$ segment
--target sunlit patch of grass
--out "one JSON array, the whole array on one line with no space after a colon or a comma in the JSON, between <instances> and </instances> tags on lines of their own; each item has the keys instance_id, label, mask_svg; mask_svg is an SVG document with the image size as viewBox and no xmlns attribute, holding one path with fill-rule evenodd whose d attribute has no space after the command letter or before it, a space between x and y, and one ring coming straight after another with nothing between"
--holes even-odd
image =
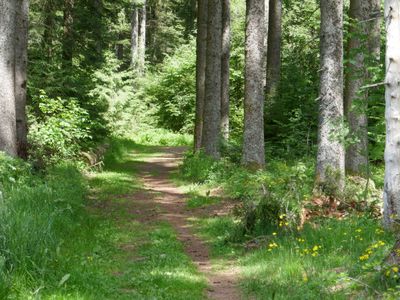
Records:
<instances>
[{"instance_id":1,"label":"sunlit patch of grass","mask_svg":"<svg viewBox=\"0 0 400 300\"><path fill-rule=\"evenodd\" d=\"M253 248L245 250L247 243L245 239L241 244L229 242L235 239L235 220L231 217L218 218L213 217L194 221L203 237L211 244L213 257L223 265L229 255L239 258L242 279L241 286L246 294L257 299L346 299L353 297L364 300L366 296L371 297L382 296L387 287L388 281L382 281L382 274L374 269L380 265L394 241L393 235L383 232L378 221L362 217L350 217L342 220L332 219L325 219L317 220L315 224L309 224L299 231L288 231L284 228L268 228L264 242ZM368 259L364 260L363 255L369 252L371 248L373 252Z\"/></svg>"}]
</instances>

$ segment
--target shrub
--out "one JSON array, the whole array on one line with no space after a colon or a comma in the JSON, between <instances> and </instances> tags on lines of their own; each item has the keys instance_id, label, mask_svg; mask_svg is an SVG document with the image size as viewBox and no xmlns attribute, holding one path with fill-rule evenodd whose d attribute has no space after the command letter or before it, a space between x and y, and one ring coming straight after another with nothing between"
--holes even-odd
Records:
<instances>
[{"instance_id":1,"label":"shrub","mask_svg":"<svg viewBox=\"0 0 400 300\"><path fill-rule=\"evenodd\" d=\"M31 157L39 166L48 166L62 160L70 160L77 157L80 150L85 146L89 145L88 141L92 138L90 134L90 121L88 112L79 106L79 103L74 99L63 99L59 98L55 99L50 98L43 92L33 99L34 107L36 107L36 111L31 110L29 114L30 131L29 132L30 151Z\"/></svg>"}]
</instances>

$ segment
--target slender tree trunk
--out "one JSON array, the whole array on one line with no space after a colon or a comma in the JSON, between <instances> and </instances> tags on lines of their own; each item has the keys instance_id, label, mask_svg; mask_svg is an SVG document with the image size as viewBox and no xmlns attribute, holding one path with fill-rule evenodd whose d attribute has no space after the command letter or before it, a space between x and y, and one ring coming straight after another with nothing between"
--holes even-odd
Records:
<instances>
[{"instance_id":1,"label":"slender tree trunk","mask_svg":"<svg viewBox=\"0 0 400 300\"><path fill-rule=\"evenodd\" d=\"M136 68L138 63L138 49L139 29L139 25L138 10L136 6L136 4L133 4L131 20L131 64L133 68Z\"/></svg>"},{"instance_id":2,"label":"slender tree trunk","mask_svg":"<svg viewBox=\"0 0 400 300\"><path fill-rule=\"evenodd\" d=\"M345 114L349 123L350 135L355 138L355 142L350 145L346 153L346 170L351 173L366 176L366 170L368 163L368 121L367 116L368 100L368 96L366 92L359 89L365 85L367 79L366 56L368 49L366 36L368 33L368 20L370 13L370 6L368 1L362 0L351 0L350 5L350 16L352 24L349 31L350 37L347 53L349 60L346 77L346 85L344 95L344 102Z\"/></svg>"},{"instance_id":3,"label":"slender tree trunk","mask_svg":"<svg viewBox=\"0 0 400 300\"><path fill-rule=\"evenodd\" d=\"M266 92L267 99L273 99L276 95L278 91L280 79L281 59L281 50L282 28L282 0L270 0L269 3L268 33L267 43L268 47L267 52L267 59Z\"/></svg>"},{"instance_id":4,"label":"slender tree trunk","mask_svg":"<svg viewBox=\"0 0 400 300\"><path fill-rule=\"evenodd\" d=\"M65 0L64 3L64 27L63 50L63 61L65 66L72 66L73 53L74 47L74 37L73 28L74 20L73 16L74 4L74 0Z\"/></svg>"},{"instance_id":5,"label":"slender tree trunk","mask_svg":"<svg viewBox=\"0 0 400 300\"><path fill-rule=\"evenodd\" d=\"M198 26L197 30L196 71L196 112L195 121L194 144L194 148L195 152L199 152L202 147L202 139L203 121L204 109L205 87L206 56L207 40L207 28L208 0L198 0L197 25Z\"/></svg>"},{"instance_id":6,"label":"slender tree trunk","mask_svg":"<svg viewBox=\"0 0 400 300\"><path fill-rule=\"evenodd\" d=\"M103 36L102 38L103 30L104 29L102 23L94 27L93 30L95 41L95 48L97 56L97 57L101 57L102 53L103 45ZM102 0L92 0L93 10L94 8L94 13L98 22L102 22L103 14L103 4Z\"/></svg>"},{"instance_id":7,"label":"slender tree trunk","mask_svg":"<svg viewBox=\"0 0 400 300\"><path fill-rule=\"evenodd\" d=\"M321 0L321 59L319 107L319 122L316 182L317 187L326 193L333 195L340 193L344 187L345 152L343 140L340 131L343 130L343 116L344 112L343 107L343 0Z\"/></svg>"},{"instance_id":8,"label":"slender tree trunk","mask_svg":"<svg viewBox=\"0 0 400 300\"><path fill-rule=\"evenodd\" d=\"M265 54L264 50L265 30L265 0L246 0L246 42L245 49L246 53L245 78L244 122L243 164L252 169L256 169L263 168L265 164L264 123L264 113L263 115L265 94L264 93L264 68Z\"/></svg>"},{"instance_id":9,"label":"slender tree trunk","mask_svg":"<svg viewBox=\"0 0 400 300\"><path fill-rule=\"evenodd\" d=\"M216 159L220 158L219 142L220 138L221 103L221 64L222 42L222 0L208 0L208 15L207 38L206 60L205 83L205 94L203 131L202 136L202 145L206 154Z\"/></svg>"},{"instance_id":10,"label":"slender tree trunk","mask_svg":"<svg viewBox=\"0 0 400 300\"><path fill-rule=\"evenodd\" d=\"M27 82L27 70L28 56L27 52L28 48L28 33L29 11L29 0L17 0L17 10L15 24L16 24L15 43L15 93L16 115L17 144L18 148L18 155L22 158L26 159L28 155L27 149L28 151L27 130L28 130L26 112Z\"/></svg>"},{"instance_id":11,"label":"slender tree trunk","mask_svg":"<svg viewBox=\"0 0 400 300\"><path fill-rule=\"evenodd\" d=\"M16 122L14 82L15 72L15 58L14 45L15 29L16 1L0 0L0 79L0 121L0 151L3 151L13 156L17 156L17 145Z\"/></svg>"},{"instance_id":12,"label":"slender tree trunk","mask_svg":"<svg viewBox=\"0 0 400 300\"><path fill-rule=\"evenodd\" d=\"M138 50L139 56L138 67L140 72L143 73L145 69L145 65L146 45L146 25L147 21L146 20L147 16L146 9L146 0L145 0L142 7L139 10L139 33Z\"/></svg>"},{"instance_id":13,"label":"slender tree trunk","mask_svg":"<svg viewBox=\"0 0 400 300\"><path fill-rule=\"evenodd\" d=\"M120 34L118 34L118 40L115 47L115 53L118 60L122 61L124 57L124 49L122 41L123 40L123 36L120 32Z\"/></svg>"},{"instance_id":14,"label":"slender tree trunk","mask_svg":"<svg viewBox=\"0 0 400 300\"><path fill-rule=\"evenodd\" d=\"M387 32L386 53L386 115L386 138L385 161L384 207L384 222L385 226L390 227L399 221L400 217L400 124L400 39L400 2L397 0L385 0L385 15Z\"/></svg>"},{"instance_id":15,"label":"slender tree trunk","mask_svg":"<svg viewBox=\"0 0 400 300\"><path fill-rule=\"evenodd\" d=\"M43 44L43 48L45 51L47 59L49 62L51 60L53 53L53 30L55 29L54 20L54 0L47 0L45 3L43 10L44 14L44 23Z\"/></svg>"},{"instance_id":16,"label":"slender tree trunk","mask_svg":"<svg viewBox=\"0 0 400 300\"><path fill-rule=\"evenodd\" d=\"M373 57L373 63L375 66L379 64L381 52L381 24L382 20L381 13L381 0L370 0L369 28L368 43L368 47L370 52Z\"/></svg>"},{"instance_id":17,"label":"slender tree trunk","mask_svg":"<svg viewBox=\"0 0 400 300\"><path fill-rule=\"evenodd\" d=\"M230 97L229 95L230 87L229 83L230 79L230 42L231 38L230 17L230 0L222 0L222 61L221 65L222 69L221 74L221 128L222 136L225 140L229 140L229 124L230 102Z\"/></svg>"}]
</instances>

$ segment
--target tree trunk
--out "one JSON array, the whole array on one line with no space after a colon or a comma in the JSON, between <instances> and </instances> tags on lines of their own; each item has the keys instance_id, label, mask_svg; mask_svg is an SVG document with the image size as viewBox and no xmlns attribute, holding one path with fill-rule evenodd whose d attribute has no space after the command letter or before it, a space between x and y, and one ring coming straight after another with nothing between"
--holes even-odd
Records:
<instances>
[{"instance_id":1,"label":"tree trunk","mask_svg":"<svg viewBox=\"0 0 400 300\"><path fill-rule=\"evenodd\" d=\"M384 207L384 222L385 226L389 227L398 222L400 215L400 122L400 45L399 41L400 31L400 4L398 0L385 0L385 15L387 32L386 53L386 111L385 115L386 121L386 138L385 161Z\"/></svg>"},{"instance_id":2,"label":"tree trunk","mask_svg":"<svg viewBox=\"0 0 400 300\"><path fill-rule=\"evenodd\" d=\"M120 34L118 34L118 40L115 47L115 53L118 60L122 61L124 56L124 49L122 39L123 41L123 36L120 32Z\"/></svg>"},{"instance_id":3,"label":"tree trunk","mask_svg":"<svg viewBox=\"0 0 400 300\"><path fill-rule=\"evenodd\" d=\"M74 0L65 0L64 3L64 27L63 50L63 62L65 66L70 67L72 66L73 53L74 45L74 41L73 26L74 20L73 16L74 4Z\"/></svg>"},{"instance_id":4,"label":"tree trunk","mask_svg":"<svg viewBox=\"0 0 400 300\"><path fill-rule=\"evenodd\" d=\"M0 79L0 118L1 122L0 127L0 151L3 151L13 156L17 156L17 145L16 122L14 82L15 70L15 55L14 48L15 26L16 5L15 1L4 0L0 0Z\"/></svg>"},{"instance_id":5,"label":"tree trunk","mask_svg":"<svg viewBox=\"0 0 400 300\"><path fill-rule=\"evenodd\" d=\"M366 170L368 163L368 121L367 117L368 99L367 93L359 89L365 85L367 77L366 59L367 43L366 36L368 33L368 20L370 13L370 6L367 0L351 0L349 14L351 19L350 38L347 51L348 63L346 78L346 85L344 93L344 106L345 112L349 125L350 134L356 141L348 147L346 154L346 170L351 173L366 176Z\"/></svg>"},{"instance_id":6,"label":"tree trunk","mask_svg":"<svg viewBox=\"0 0 400 300\"><path fill-rule=\"evenodd\" d=\"M28 33L29 11L29 0L17 0L17 11L15 23L15 31L16 29L15 38L15 93L16 115L17 144L19 157L26 159L28 155L27 149L28 151L27 130L28 130L26 112L27 82L27 70L28 56L27 52L28 48Z\"/></svg>"},{"instance_id":7,"label":"tree trunk","mask_svg":"<svg viewBox=\"0 0 400 300\"><path fill-rule=\"evenodd\" d=\"M196 114L195 121L194 144L194 148L195 152L199 152L202 147L202 137L203 121L204 109L205 87L206 54L207 42L207 20L208 0L198 0L197 24L198 24L197 32L196 69Z\"/></svg>"},{"instance_id":8,"label":"tree trunk","mask_svg":"<svg viewBox=\"0 0 400 300\"><path fill-rule=\"evenodd\" d=\"M138 68L141 73L143 73L145 69L145 65L146 45L146 0L145 0L142 6L139 10L139 32L138 51L139 55L138 64Z\"/></svg>"},{"instance_id":9,"label":"tree trunk","mask_svg":"<svg viewBox=\"0 0 400 300\"><path fill-rule=\"evenodd\" d=\"M221 130L222 136L225 140L229 140L229 123L230 103L230 99L229 94L230 88L229 84L230 78L230 42L231 38L230 19L230 0L222 0L222 59L221 68L222 66L221 75Z\"/></svg>"},{"instance_id":10,"label":"tree trunk","mask_svg":"<svg viewBox=\"0 0 400 300\"><path fill-rule=\"evenodd\" d=\"M216 159L220 159L219 141L220 137L221 109L221 64L222 42L222 0L208 0L208 16L206 56L205 87L205 96L203 124L202 145L206 154Z\"/></svg>"},{"instance_id":11,"label":"tree trunk","mask_svg":"<svg viewBox=\"0 0 400 300\"><path fill-rule=\"evenodd\" d=\"M138 47L139 29L139 25L138 10L136 6L136 4L133 4L131 20L131 66L135 69L136 69L138 61Z\"/></svg>"},{"instance_id":12,"label":"tree trunk","mask_svg":"<svg viewBox=\"0 0 400 300\"><path fill-rule=\"evenodd\" d=\"M266 93L267 99L273 99L276 95L278 91L280 79L281 59L281 49L282 27L282 0L270 0L269 3L268 33L267 44L267 64L266 87Z\"/></svg>"},{"instance_id":13,"label":"tree trunk","mask_svg":"<svg viewBox=\"0 0 400 300\"><path fill-rule=\"evenodd\" d=\"M342 136L343 124L343 116L344 112L343 107L343 0L321 0L321 63L319 105L319 122L317 163L316 174L316 186L324 192L331 195L335 195L339 193L344 189L345 150Z\"/></svg>"},{"instance_id":14,"label":"tree trunk","mask_svg":"<svg viewBox=\"0 0 400 300\"><path fill-rule=\"evenodd\" d=\"M42 46L45 51L47 59L49 62L52 58L53 52L53 30L55 29L54 12L54 0L47 0L43 9L44 17L44 25L43 42Z\"/></svg>"},{"instance_id":15,"label":"tree trunk","mask_svg":"<svg viewBox=\"0 0 400 300\"><path fill-rule=\"evenodd\" d=\"M265 164L264 121L264 113L263 115L265 94L264 93L264 69L265 53L264 49L265 31L265 0L247 0L246 5L246 42L245 49L246 53L245 78L244 122L243 164L252 169L256 169L263 168Z\"/></svg>"}]
</instances>

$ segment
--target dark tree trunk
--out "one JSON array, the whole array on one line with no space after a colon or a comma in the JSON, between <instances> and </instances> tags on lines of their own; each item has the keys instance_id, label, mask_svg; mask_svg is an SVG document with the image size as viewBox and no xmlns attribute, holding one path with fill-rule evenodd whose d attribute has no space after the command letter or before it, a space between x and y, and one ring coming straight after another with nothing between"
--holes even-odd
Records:
<instances>
[{"instance_id":1,"label":"dark tree trunk","mask_svg":"<svg viewBox=\"0 0 400 300\"><path fill-rule=\"evenodd\" d=\"M267 64L266 87L266 93L267 99L271 100L275 98L278 91L280 79L281 59L281 50L282 28L282 0L270 0L269 3L268 33L267 44Z\"/></svg>"},{"instance_id":2,"label":"dark tree trunk","mask_svg":"<svg viewBox=\"0 0 400 300\"><path fill-rule=\"evenodd\" d=\"M74 5L74 0L65 0L64 3L64 27L63 50L63 58L64 66L72 66L73 61L74 39L74 34L73 29L74 19L73 15Z\"/></svg>"},{"instance_id":3,"label":"dark tree trunk","mask_svg":"<svg viewBox=\"0 0 400 300\"><path fill-rule=\"evenodd\" d=\"M17 144L19 157L27 160L28 152L27 129L28 131L26 112L27 82L27 70L28 56L27 52L28 48L28 33L29 11L29 0L17 0L17 11L15 25L16 23L15 46L15 93L16 115Z\"/></svg>"},{"instance_id":4,"label":"dark tree trunk","mask_svg":"<svg viewBox=\"0 0 400 300\"><path fill-rule=\"evenodd\" d=\"M208 15L207 38L206 60L205 83L205 92L204 117L202 139L202 145L206 154L216 159L220 159L220 151L219 147L220 133L221 107L221 63L222 41L222 0L208 0Z\"/></svg>"},{"instance_id":5,"label":"dark tree trunk","mask_svg":"<svg viewBox=\"0 0 400 300\"><path fill-rule=\"evenodd\" d=\"M265 33L265 0L246 0L246 44L245 48L246 52L245 79L244 122L243 163L246 167L253 169L259 169L264 167L265 163L264 125L264 102L265 98L264 89L264 79L265 53L264 49Z\"/></svg>"},{"instance_id":6,"label":"dark tree trunk","mask_svg":"<svg viewBox=\"0 0 400 300\"><path fill-rule=\"evenodd\" d=\"M206 54L207 42L207 28L208 0L198 0L197 24L197 39L196 62L196 112L195 121L194 144L194 148L195 152L199 152L202 147L202 139L203 121L204 109L205 87Z\"/></svg>"},{"instance_id":7,"label":"dark tree trunk","mask_svg":"<svg viewBox=\"0 0 400 300\"><path fill-rule=\"evenodd\" d=\"M222 61L221 65L222 69L221 74L221 128L222 136L225 140L229 140L229 117L230 107L229 90L230 68L230 41L231 37L230 18L230 0L222 0L223 9L222 10Z\"/></svg>"}]
</instances>

